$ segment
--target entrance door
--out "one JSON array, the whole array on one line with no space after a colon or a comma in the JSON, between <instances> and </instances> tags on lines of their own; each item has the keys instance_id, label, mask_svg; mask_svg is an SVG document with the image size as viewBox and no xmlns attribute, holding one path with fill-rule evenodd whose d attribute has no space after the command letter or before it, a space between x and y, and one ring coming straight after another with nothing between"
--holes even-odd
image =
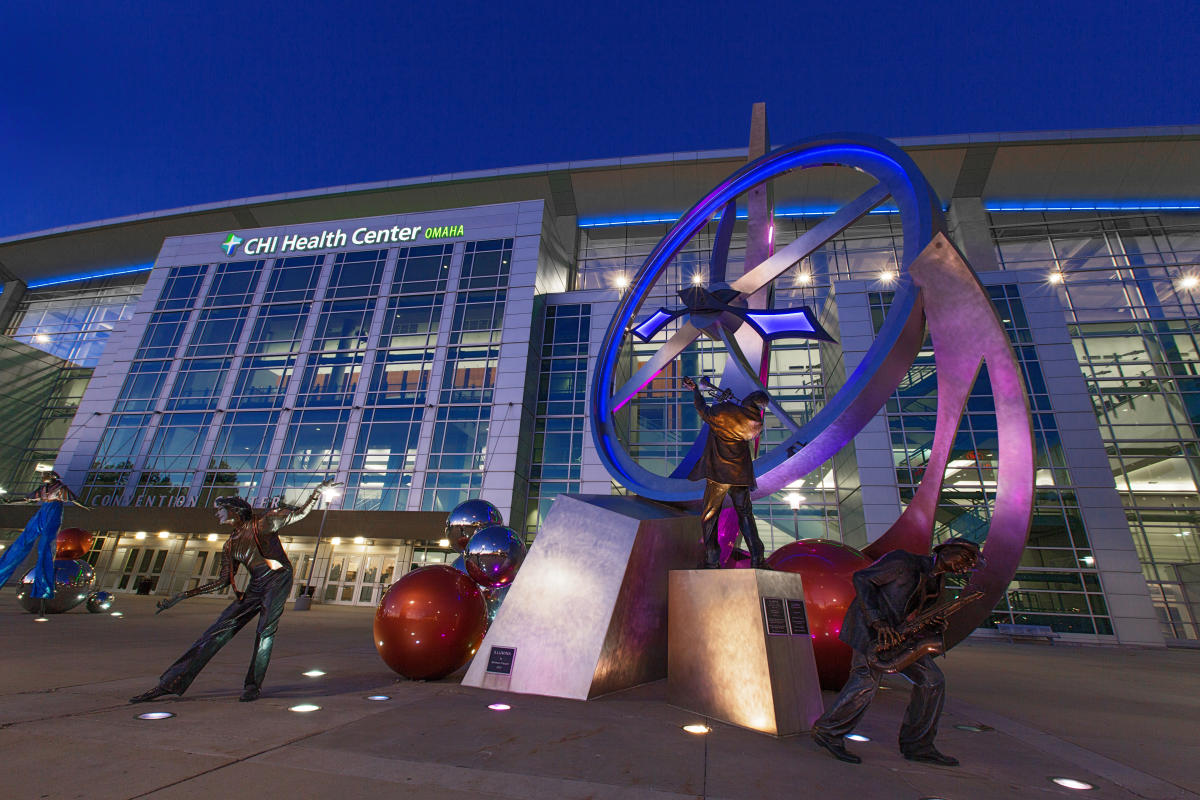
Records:
<instances>
[{"instance_id":1,"label":"entrance door","mask_svg":"<svg viewBox=\"0 0 1200 800\"><path fill-rule=\"evenodd\" d=\"M114 588L120 591L137 591L144 581L148 582L148 591L153 592L156 588L168 555L168 549L160 549L148 547L131 547L128 552L120 572L116 577Z\"/></svg>"},{"instance_id":2,"label":"entrance door","mask_svg":"<svg viewBox=\"0 0 1200 800\"><path fill-rule=\"evenodd\" d=\"M345 555L336 554L331 557L329 571L324 593L324 602L340 604L355 604L363 557L361 554Z\"/></svg>"}]
</instances>

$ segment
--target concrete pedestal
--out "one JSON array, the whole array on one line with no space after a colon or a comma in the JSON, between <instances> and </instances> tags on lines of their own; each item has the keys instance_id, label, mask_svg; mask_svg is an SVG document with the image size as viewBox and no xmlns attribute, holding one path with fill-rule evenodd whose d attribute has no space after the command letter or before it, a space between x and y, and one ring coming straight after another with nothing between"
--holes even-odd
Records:
<instances>
[{"instance_id":1,"label":"concrete pedestal","mask_svg":"<svg viewBox=\"0 0 1200 800\"><path fill-rule=\"evenodd\" d=\"M728 723L777 736L785 736L808 730L823 711L820 687L804 605L801 577L797 574L746 569L677 571L670 574L668 697L673 704Z\"/></svg>"},{"instance_id":2,"label":"concrete pedestal","mask_svg":"<svg viewBox=\"0 0 1200 800\"><path fill-rule=\"evenodd\" d=\"M575 699L587 699L667 677L667 590L670 571L694 567L702 558L699 517L635 497L564 494L557 498L463 681L464 685Z\"/></svg>"}]
</instances>

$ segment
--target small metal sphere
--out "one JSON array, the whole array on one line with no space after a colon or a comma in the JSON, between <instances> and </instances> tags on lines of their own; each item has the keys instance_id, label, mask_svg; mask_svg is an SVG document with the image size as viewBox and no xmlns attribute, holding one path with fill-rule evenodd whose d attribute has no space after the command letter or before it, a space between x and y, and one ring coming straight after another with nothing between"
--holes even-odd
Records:
<instances>
[{"instance_id":1,"label":"small metal sphere","mask_svg":"<svg viewBox=\"0 0 1200 800\"><path fill-rule=\"evenodd\" d=\"M31 613L41 613L54 614L66 612L83 602L91 592L95 579L95 572L92 566L82 559L75 560L57 559L54 562L54 597L46 599L31 597L32 586L34 579L34 570L30 570L22 579L17 592L18 601L25 610Z\"/></svg>"},{"instance_id":2,"label":"small metal sphere","mask_svg":"<svg viewBox=\"0 0 1200 800\"><path fill-rule=\"evenodd\" d=\"M526 548L520 536L515 531L505 526L497 525L482 529L473 535L468 542L464 555L468 575L484 587L495 587L511 584L525 556Z\"/></svg>"},{"instance_id":3,"label":"small metal sphere","mask_svg":"<svg viewBox=\"0 0 1200 800\"><path fill-rule=\"evenodd\" d=\"M113 594L105 591L97 591L88 596L86 602L86 608L89 613L100 613L109 611L115 602L115 598Z\"/></svg>"},{"instance_id":4,"label":"small metal sphere","mask_svg":"<svg viewBox=\"0 0 1200 800\"><path fill-rule=\"evenodd\" d=\"M463 552L470 537L482 528L503 524L502 516L495 506L479 497L463 501L451 511L446 522L446 537L457 552Z\"/></svg>"}]
</instances>

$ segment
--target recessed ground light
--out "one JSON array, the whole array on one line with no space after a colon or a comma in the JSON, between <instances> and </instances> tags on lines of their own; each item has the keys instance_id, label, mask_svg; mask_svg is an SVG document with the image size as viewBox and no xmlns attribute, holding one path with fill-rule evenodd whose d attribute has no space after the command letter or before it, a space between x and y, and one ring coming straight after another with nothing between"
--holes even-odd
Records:
<instances>
[{"instance_id":1,"label":"recessed ground light","mask_svg":"<svg viewBox=\"0 0 1200 800\"><path fill-rule=\"evenodd\" d=\"M1053 777L1052 782L1065 788L1076 790L1090 790L1096 788L1088 783L1071 778L1059 777Z\"/></svg>"},{"instance_id":2,"label":"recessed ground light","mask_svg":"<svg viewBox=\"0 0 1200 800\"><path fill-rule=\"evenodd\" d=\"M300 713L308 713L320 710L320 706L313 704L299 704L289 708L289 711Z\"/></svg>"},{"instance_id":3,"label":"recessed ground light","mask_svg":"<svg viewBox=\"0 0 1200 800\"><path fill-rule=\"evenodd\" d=\"M378 694L380 695L371 695L364 698L371 701L386 701L392 699L387 695Z\"/></svg>"},{"instance_id":4,"label":"recessed ground light","mask_svg":"<svg viewBox=\"0 0 1200 800\"><path fill-rule=\"evenodd\" d=\"M117 617L121 617L123 616L123 612L119 611L115 611L110 613L110 616Z\"/></svg>"},{"instance_id":5,"label":"recessed ground light","mask_svg":"<svg viewBox=\"0 0 1200 800\"><path fill-rule=\"evenodd\" d=\"M312 669L301 674L307 677L320 677L326 675L324 671L317 669Z\"/></svg>"},{"instance_id":6,"label":"recessed ground light","mask_svg":"<svg viewBox=\"0 0 1200 800\"><path fill-rule=\"evenodd\" d=\"M682 729L687 732L693 734L707 734L712 730L709 726L701 724L691 724L689 725L685 725Z\"/></svg>"},{"instance_id":7,"label":"recessed ground light","mask_svg":"<svg viewBox=\"0 0 1200 800\"><path fill-rule=\"evenodd\" d=\"M160 720L174 717L175 713L164 711L158 711L156 712L148 712L137 715L136 718L144 720Z\"/></svg>"},{"instance_id":8,"label":"recessed ground light","mask_svg":"<svg viewBox=\"0 0 1200 800\"><path fill-rule=\"evenodd\" d=\"M985 732L995 730L992 727L984 724L961 724L953 726L957 729L972 732Z\"/></svg>"},{"instance_id":9,"label":"recessed ground light","mask_svg":"<svg viewBox=\"0 0 1200 800\"><path fill-rule=\"evenodd\" d=\"M870 742L870 738L860 734L849 734L844 737L850 741L861 742Z\"/></svg>"},{"instance_id":10,"label":"recessed ground light","mask_svg":"<svg viewBox=\"0 0 1200 800\"><path fill-rule=\"evenodd\" d=\"M511 709L510 705L502 703L495 703L488 705L488 709L495 711L506 711Z\"/></svg>"},{"instance_id":11,"label":"recessed ground light","mask_svg":"<svg viewBox=\"0 0 1200 800\"><path fill-rule=\"evenodd\" d=\"M44 617L38 617L33 621L38 622L45 622L49 621L48 618Z\"/></svg>"}]
</instances>

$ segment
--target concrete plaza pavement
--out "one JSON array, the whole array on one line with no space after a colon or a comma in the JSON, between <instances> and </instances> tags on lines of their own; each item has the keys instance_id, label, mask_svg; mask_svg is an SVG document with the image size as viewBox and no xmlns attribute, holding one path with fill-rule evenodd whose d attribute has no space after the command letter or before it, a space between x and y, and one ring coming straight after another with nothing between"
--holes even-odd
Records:
<instances>
[{"instance_id":1,"label":"concrete plaza pavement","mask_svg":"<svg viewBox=\"0 0 1200 800\"><path fill-rule=\"evenodd\" d=\"M9 588L0 597L0 797L13 800L135 798L471 798L815 798L989 800L993 798L1200 798L1200 652L973 642L961 645L941 662L948 678L949 698L937 744L964 763L956 769L905 762L894 744L908 692L902 679L890 678L858 731L871 739L850 746L865 759L858 767L837 762L803 736L778 739L713 722L707 736L687 734L680 727L703 719L666 703L662 681L586 703L465 688L454 679L426 683L401 680L381 662L371 642L372 609L316 605L310 612L286 611L261 701L237 703L254 635L245 630L213 660L185 697L131 707L126 699L153 686L158 676L219 613L224 601L197 597L156 617L152 597L118 597L122 617L88 614L81 608L41 623L21 610ZM1070 791L1050 782L1057 775L1093 783L1091 791ZM173 718L144 722L136 713L173 711ZM322 708L302 715L287 709L305 701ZM510 711L490 711L489 702L510 703ZM327 673L317 679L301 675L314 667ZM366 700L370 694L387 694L387 701Z\"/></svg>"}]
</instances>

